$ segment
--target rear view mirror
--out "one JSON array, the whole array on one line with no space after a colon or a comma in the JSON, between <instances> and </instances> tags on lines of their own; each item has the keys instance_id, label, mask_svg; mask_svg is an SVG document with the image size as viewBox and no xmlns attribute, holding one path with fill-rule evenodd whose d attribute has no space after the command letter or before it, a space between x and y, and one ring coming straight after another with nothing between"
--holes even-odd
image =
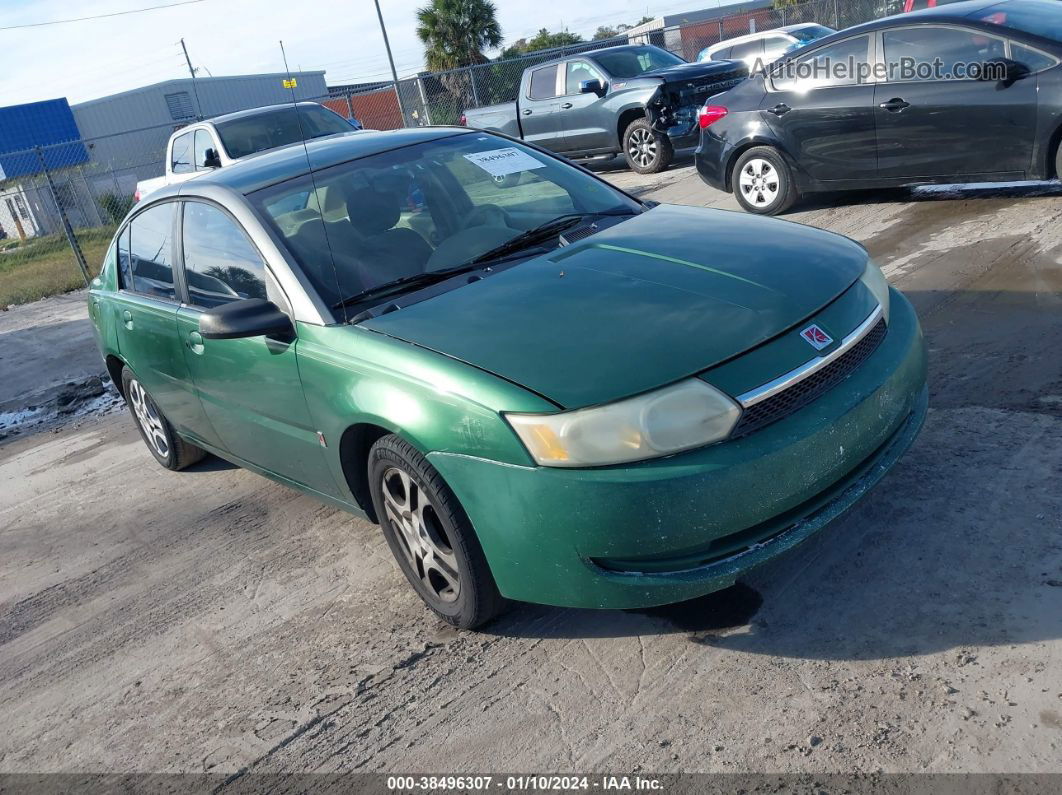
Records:
<instances>
[{"instance_id":1,"label":"rear view mirror","mask_svg":"<svg viewBox=\"0 0 1062 795\"><path fill-rule=\"evenodd\" d=\"M580 93L585 94L593 93L601 97L606 93L607 87L599 79L584 80L580 84Z\"/></svg>"},{"instance_id":2,"label":"rear view mirror","mask_svg":"<svg viewBox=\"0 0 1062 795\"><path fill-rule=\"evenodd\" d=\"M199 321L199 332L204 339L233 339L266 336L290 340L294 335L294 328L289 318L272 302L257 298L234 301L203 312Z\"/></svg>"},{"instance_id":3,"label":"rear view mirror","mask_svg":"<svg viewBox=\"0 0 1062 795\"><path fill-rule=\"evenodd\" d=\"M220 168L222 165L219 155L214 148L208 148L205 153L204 162L204 166L211 168Z\"/></svg>"}]
</instances>

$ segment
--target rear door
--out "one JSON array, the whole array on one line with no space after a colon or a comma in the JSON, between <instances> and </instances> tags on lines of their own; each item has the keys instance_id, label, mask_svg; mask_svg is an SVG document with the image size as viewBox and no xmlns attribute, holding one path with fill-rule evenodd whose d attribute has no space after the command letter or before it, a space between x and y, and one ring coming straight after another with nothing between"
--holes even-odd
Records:
<instances>
[{"instance_id":1,"label":"rear door","mask_svg":"<svg viewBox=\"0 0 1062 795\"><path fill-rule=\"evenodd\" d=\"M533 69L530 73L526 92L518 104L519 119L524 140L555 151L561 151L564 146L564 138L559 125L558 114L563 74L562 65L554 64Z\"/></svg>"},{"instance_id":2,"label":"rear door","mask_svg":"<svg viewBox=\"0 0 1062 795\"><path fill-rule=\"evenodd\" d=\"M615 146L618 133L613 127L614 118L612 114L602 111L601 106L607 99L594 93L581 93L581 83L590 80L599 80L603 86L607 81L601 71L585 59L573 59L564 64L564 92L558 110L559 127L563 138L562 151L588 151Z\"/></svg>"},{"instance_id":3,"label":"rear door","mask_svg":"<svg viewBox=\"0 0 1062 795\"><path fill-rule=\"evenodd\" d=\"M223 449L258 467L325 494L340 497L308 411L297 366L295 339L279 340L263 336L228 340L204 339L199 333L199 321L202 311L244 298L270 299L284 310L288 304L267 270L263 257L237 221L217 204L190 200L183 203L181 256L187 289L187 303L177 312L177 323L183 344L183 353L205 413L216 430Z\"/></svg>"},{"instance_id":4,"label":"rear door","mask_svg":"<svg viewBox=\"0 0 1062 795\"><path fill-rule=\"evenodd\" d=\"M1007 57L1010 52L1006 40L981 31L953 26L920 25L881 31L882 53L889 80L876 84L875 103L879 175L886 178L955 177L997 174L1023 175L1030 169L1037 118L1036 77L1032 74L1008 84L965 77L966 65Z\"/></svg>"},{"instance_id":5,"label":"rear door","mask_svg":"<svg viewBox=\"0 0 1062 795\"><path fill-rule=\"evenodd\" d=\"M150 206L133 217L118 238L119 289L115 297L119 323L117 331L119 352L162 411L179 432L208 442L212 441L213 433L199 404L184 357L176 321L179 287L175 279L174 249L176 201L165 201Z\"/></svg>"},{"instance_id":6,"label":"rear door","mask_svg":"<svg viewBox=\"0 0 1062 795\"><path fill-rule=\"evenodd\" d=\"M877 172L874 102L874 85L869 80L872 40L870 35L859 35L813 50L806 55L782 63L768 81L770 89L763 99L761 117L775 133L799 168L818 181L827 182L873 178Z\"/></svg>"}]
</instances>

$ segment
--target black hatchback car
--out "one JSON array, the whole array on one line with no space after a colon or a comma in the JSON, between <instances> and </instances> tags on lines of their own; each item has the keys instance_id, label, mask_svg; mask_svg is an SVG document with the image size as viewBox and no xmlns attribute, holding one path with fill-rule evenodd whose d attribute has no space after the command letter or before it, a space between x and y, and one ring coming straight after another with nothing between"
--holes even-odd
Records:
<instances>
[{"instance_id":1,"label":"black hatchback car","mask_svg":"<svg viewBox=\"0 0 1062 795\"><path fill-rule=\"evenodd\" d=\"M782 213L806 192L940 183L1046 179L1062 174L1062 66L1062 2L1049 0L972 0L886 18L847 29L812 44L715 98L700 110L701 137L695 160L701 179L715 188L732 192L746 211L763 214Z\"/></svg>"}]
</instances>

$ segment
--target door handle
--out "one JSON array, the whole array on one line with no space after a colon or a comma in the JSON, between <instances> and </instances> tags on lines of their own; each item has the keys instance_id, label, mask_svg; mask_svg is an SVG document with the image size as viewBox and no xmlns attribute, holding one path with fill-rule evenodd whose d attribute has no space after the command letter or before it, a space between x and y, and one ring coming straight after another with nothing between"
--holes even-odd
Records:
<instances>
[{"instance_id":1,"label":"door handle","mask_svg":"<svg viewBox=\"0 0 1062 795\"><path fill-rule=\"evenodd\" d=\"M894 98L879 104L879 108L894 113L899 112L910 106L910 104L901 98Z\"/></svg>"},{"instance_id":2,"label":"door handle","mask_svg":"<svg viewBox=\"0 0 1062 795\"><path fill-rule=\"evenodd\" d=\"M123 310L122 317L123 323L127 329L133 329L133 320L131 312L128 310Z\"/></svg>"},{"instance_id":3,"label":"door handle","mask_svg":"<svg viewBox=\"0 0 1062 795\"><path fill-rule=\"evenodd\" d=\"M566 102L559 106L563 109L569 109L573 107L572 103L570 102Z\"/></svg>"},{"instance_id":4,"label":"door handle","mask_svg":"<svg viewBox=\"0 0 1062 795\"><path fill-rule=\"evenodd\" d=\"M202 354L204 350L204 339L198 331L193 330L188 333L187 338L187 347L195 353L198 354Z\"/></svg>"},{"instance_id":5,"label":"door handle","mask_svg":"<svg viewBox=\"0 0 1062 795\"><path fill-rule=\"evenodd\" d=\"M532 110L530 109L523 109L522 114L526 116L532 114Z\"/></svg>"},{"instance_id":6,"label":"door handle","mask_svg":"<svg viewBox=\"0 0 1062 795\"><path fill-rule=\"evenodd\" d=\"M769 109L769 113L770 112L778 116L781 116L790 111L791 107L784 103L780 103Z\"/></svg>"}]
</instances>

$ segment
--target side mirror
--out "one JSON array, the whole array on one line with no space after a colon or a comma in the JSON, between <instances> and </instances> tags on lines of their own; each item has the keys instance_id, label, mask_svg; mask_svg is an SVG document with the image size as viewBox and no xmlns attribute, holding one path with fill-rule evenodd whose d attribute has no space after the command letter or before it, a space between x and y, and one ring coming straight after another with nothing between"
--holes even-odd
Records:
<instances>
[{"instance_id":1,"label":"side mirror","mask_svg":"<svg viewBox=\"0 0 1062 795\"><path fill-rule=\"evenodd\" d=\"M232 339L265 336L291 340L294 336L294 328L290 319L272 302L258 298L234 301L206 311L199 318L199 332L204 339Z\"/></svg>"},{"instance_id":2,"label":"side mirror","mask_svg":"<svg viewBox=\"0 0 1062 795\"><path fill-rule=\"evenodd\" d=\"M208 148L205 153L204 164L206 167L213 168L220 168L222 165L219 154L212 148Z\"/></svg>"},{"instance_id":3,"label":"side mirror","mask_svg":"<svg viewBox=\"0 0 1062 795\"><path fill-rule=\"evenodd\" d=\"M593 93L600 97L604 96L607 90L607 84L603 84L600 80L596 79L582 81L580 84L580 94L586 94Z\"/></svg>"},{"instance_id":4,"label":"side mirror","mask_svg":"<svg viewBox=\"0 0 1062 795\"><path fill-rule=\"evenodd\" d=\"M997 58L986 61L981 65L975 78L982 81L997 82L1009 84L1029 74L1029 68L1022 63L1006 58Z\"/></svg>"}]
</instances>

